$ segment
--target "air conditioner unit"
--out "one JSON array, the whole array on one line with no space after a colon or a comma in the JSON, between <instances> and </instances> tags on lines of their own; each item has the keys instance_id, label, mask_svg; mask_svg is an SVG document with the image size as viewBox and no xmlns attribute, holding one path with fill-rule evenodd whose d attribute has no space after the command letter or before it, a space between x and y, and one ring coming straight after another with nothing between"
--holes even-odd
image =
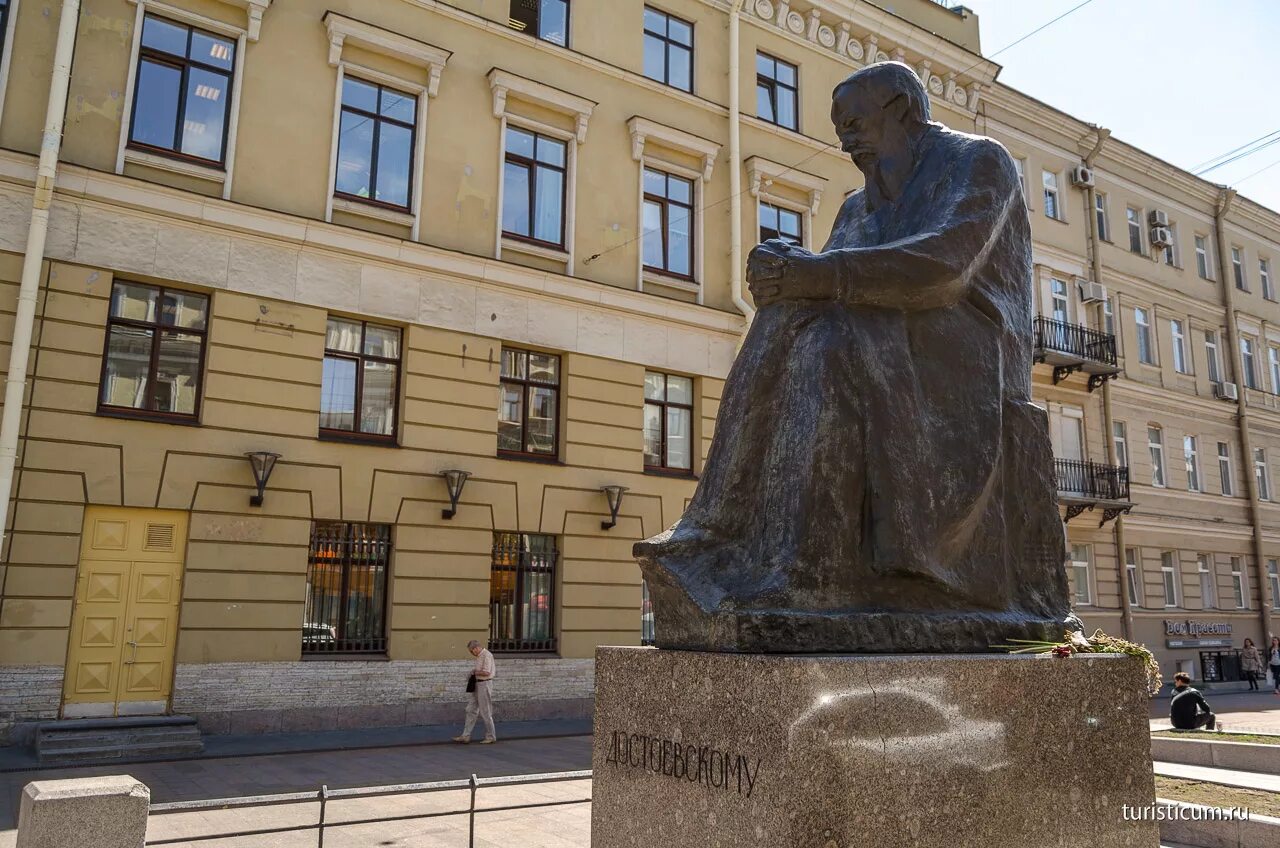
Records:
<instances>
[{"instance_id":1,"label":"air conditioner unit","mask_svg":"<svg viewBox=\"0 0 1280 848\"><path fill-rule=\"evenodd\" d=\"M1096 282L1083 280L1078 282L1079 293L1081 301L1086 303L1097 302L1104 302L1107 298L1107 291L1105 285Z\"/></svg>"},{"instance_id":2,"label":"air conditioner unit","mask_svg":"<svg viewBox=\"0 0 1280 848\"><path fill-rule=\"evenodd\" d=\"M1160 226L1151 227L1149 238L1152 247L1163 249L1171 246L1173 242L1172 232L1168 227Z\"/></svg>"},{"instance_id":3,"label":"air conditioner unit","mask_svg":"<svg viewBox=\"0 0 1280 848\"><path fill-rule=\"evenodd\" d=\"M1216 398L1231 401L1236 401L1240 398L1237 384L1230 382L1214 383L1214 394Z\"/></svg>"},{"instance_id":4,"label":"air conditioner unit","mask_svg":"<svg viewBox=\"0 0 1280 848\"><path fill-rule=\"evenodd\" d=\"M1080 188L1089 188L1095 185L1094 175L1091 169L1082 165L1076 165L1071 171L1070 177L1073 185Z\"/></svg>"},{"instance_id":5,"label":"air conditioner unit","mask_svg":"<svg viewBox=\"0 0 1280 848\"><path fill-rule=\"evenodd\" d=\"M1154 209L1149 212L1149 223L1151 227L1160 227L1167 228L1169 224L1168 215L1166 211L1158 209Z\"/></svg>"}]
</instances>

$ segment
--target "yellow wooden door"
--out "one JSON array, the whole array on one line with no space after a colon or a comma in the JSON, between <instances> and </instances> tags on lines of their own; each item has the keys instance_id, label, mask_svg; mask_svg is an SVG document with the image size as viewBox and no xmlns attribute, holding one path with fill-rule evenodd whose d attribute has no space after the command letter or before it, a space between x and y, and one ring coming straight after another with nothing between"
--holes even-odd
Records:
<instances>
[{"instance_id":1,"label":"yellow wooden door","mask_svg":"<svg viewBox=\"0 0 1280 848\"><path fill-rule=\"evenodd\" d=\"M164 713L167 709L172 681L188 514L182 512L110 507L88 507L85 516L73 624L64 683L64 718Z\"/></svg>"}]
</instances>

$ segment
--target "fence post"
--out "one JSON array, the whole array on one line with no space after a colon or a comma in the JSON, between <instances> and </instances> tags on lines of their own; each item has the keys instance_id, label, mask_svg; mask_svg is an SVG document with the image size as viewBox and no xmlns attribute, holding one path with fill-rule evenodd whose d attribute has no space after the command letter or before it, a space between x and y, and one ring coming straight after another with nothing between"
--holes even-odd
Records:
<instances>
[{"instance_id":1,"label":"fence post","mask_svg":"<svg viewBox=\"0 0 1280 848\"><path fill-rule=\"evenodd\" d=\"M478 788L478 781L477 776L473 773L470 778L469 831L469 848L474 848L475 828L476 795Z\"/></svg>"},{"instance_id":2,"label":"fence post","mask_svg":"<svg viewBox=\"0 0 1280 848\"><path fill-rule=\"evenodd\" d=\"M66 848L91 844L96 848L142 848L145 842L150 792L146 785L127 775L118 775L77 779L37 781L27 784L22 794L16 843L17 848Z\"/></svg>"},{"instance_id":3,"label":"fence post","mask_svg":"<svg viewBox=\"0 0 1280 848\"><path fill-rule=\"evenodd\" d=\"M318 839L318 848L323 848L324 842L324 835L326 816L327 792L327 785L322 785L319 795L320 805L319 816Z\"/></svg>"}]
</instances>

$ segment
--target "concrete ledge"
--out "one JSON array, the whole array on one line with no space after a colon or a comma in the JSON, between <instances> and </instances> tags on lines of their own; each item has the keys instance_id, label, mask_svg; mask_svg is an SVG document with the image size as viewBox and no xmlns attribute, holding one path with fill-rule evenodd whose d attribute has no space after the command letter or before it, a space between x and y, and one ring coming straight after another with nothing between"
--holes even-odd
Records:
<instances>
[{"instance_id":1,"label":"concrete ledge","mask_svg":"<svg viewBox=\"0 0 1280 848\"><path fill-rule=\"evenodd\" d=\"M1269 774L1280 774L1280 745L1270 745L1212 740L1192 739L1152 736L1151 741L1152 760L1158 761Z\"/></svg>"},{"instance_id":2,"label":"concrete ledge","mask_svg":"<svg viewBox=\"0 0 1280 848\"><path fill-rule=\"evenodd\" d=\"M130 776L120 775L64 780L38 781L27 785L22 794L16 848L77 848L88 845L98 848L140 848L144 845L150 796L148 787Z\"/></svg>"},{"instance_id":3,"label":"concrete ledge","mask_svg":"<svg viewBox=\"0 0 1280 848\"><path fill-rule=\"evenodd\" d=\"M1163 808L1165 817L1159 822L1161 843L1174 843L1202 848L1274 848L1280 844L1280 819L1253 814L1247 820L1235 819L1213 821L1206 818L1218 808L1165 799L1157 799L1157 808Z\"/></svg>"}]
</instances>

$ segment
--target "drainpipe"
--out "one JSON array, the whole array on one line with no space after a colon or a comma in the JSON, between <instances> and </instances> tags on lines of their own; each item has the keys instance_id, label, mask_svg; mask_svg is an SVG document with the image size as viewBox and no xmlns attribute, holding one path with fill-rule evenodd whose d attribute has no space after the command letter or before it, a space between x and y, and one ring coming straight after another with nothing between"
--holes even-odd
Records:
<instances>
[{"instance_id":1,"label":"drainpipe","mask_svg":"<svg viewBox=\"0 0 1280 848\"><path fill-rule=\"evenodd\" d=\"M745 318L744 332L749 327L755 311L744 297L744 271L742 237L742 186L740 132L740 13L745 0L733 0L729 12L729 142L730 207L731 227L730 239L731 293L733 303Z\"/></svg>"},{"instance_id":2,"label":"drainpipe","mask_svg":"<svg viewBox=\"0 0 1280 848\"><path fill-rule=\"evenodd\" d=\"M22 271L0 429L0 546L3 545L16 462L22 408L25 394L28 364L52 200L60 150L80 5L79 0L64 0L58 29L45 122L35 183L33 204Z\"/></svg>"},{"instance_id":3,"label":"drainpipe","mask_svg":"<svg viewBox=\"0 0 1280 848\"><path fill-rule=\"evenodd\" d=\"M1259 588L1261 635L1264 643L1269 636L1270 624L1268 597L1268 585L1265 572L1265 555L1260 498L1254 466L1254 459L1247 400L1247 390L1242 379L1241 350L1237 316L1234 306L1233 279L1229 262L1229 247L1225 229L1227 217L1236 197L1236 190L1221 186L1215 212L1215 232L1224 309L1226 314L1228 341L1231 352L1232 371L1237 377L1240 398L1236 401L1238 426L1253 533L1256 584Z\"/></svg>"},{"instance_id":4,"label":"drainpipe","mask_svg":"<svg viewBox=\"0 0 1280 848\"><path fill-rule=\"evenodd\" d=\"M1122 617L1121 626L1123 638L1132 640L1134 631L1132 606L1129 597L1124 526L1124 515L1119 515L1113 522L1119 590ZM1099 231L1096 211L1097 195L1095 186L1086 189L1086 215L1093 282L1102 282L1101 235ZM1116 451L1114 436L1114 422L1111 389L1112 379L1102 383L1102 409L1104 421L1104 440L1108 465L1117 466L1119 458ZM1095 142L1093 147L1083 159L1084 166L1092 170L1095 162L1110 134L1110 129L1095 126ZM1095 308L1095 326L1100 330L1105 330L1105 303L1098 303Z\"/></svg>"}]
</instances>

